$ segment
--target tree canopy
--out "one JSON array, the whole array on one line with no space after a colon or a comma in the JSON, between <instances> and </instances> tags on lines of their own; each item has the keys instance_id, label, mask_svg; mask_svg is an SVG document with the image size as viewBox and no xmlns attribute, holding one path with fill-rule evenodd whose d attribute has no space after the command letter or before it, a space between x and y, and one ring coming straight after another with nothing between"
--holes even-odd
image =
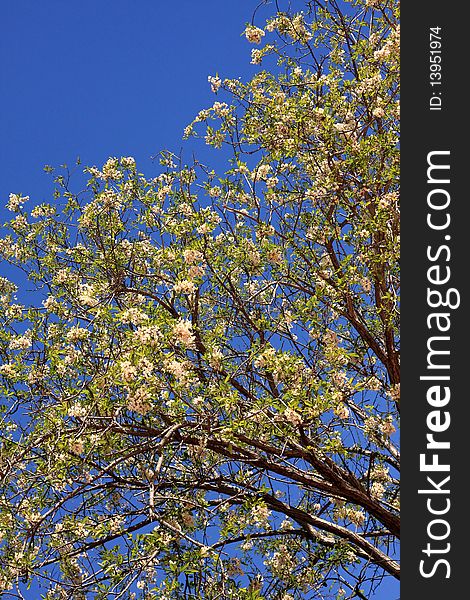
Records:
<instances>
[{"instance_id":1,"label":"tree canopy","mask_svg":"<svg viewBox=\"0 0 470 600\"><path fill-rule=\"evenodd\" d=\"M0 382L2 431L0 435L0 583L5 599L26 597L29 584L44 598L241 599L372 598L385 576L399 578L399 455L397 434L399 410L399 217L398 212L399 26L396 0L311 1L277 9L265 22L257 11L244 32L259 70L249 82L209 75L216 102L198 114L184 136L220 149L228 165L222 174L197 161L163 151L159 176L146 179L132 157L110 158L100 167L86 167L84 180L70 169L51 169L56 187L52 203L37 205L19 193L10 195L11 231L0 242L1 256L27 274L29 285L0 278L2 317Z\"/></svg>"}]
</instances>

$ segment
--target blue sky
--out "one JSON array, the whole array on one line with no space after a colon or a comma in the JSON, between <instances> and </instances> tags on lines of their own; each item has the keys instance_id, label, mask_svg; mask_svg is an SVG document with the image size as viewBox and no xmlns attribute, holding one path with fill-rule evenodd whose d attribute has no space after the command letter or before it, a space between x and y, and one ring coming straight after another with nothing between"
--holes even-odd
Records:
<instances>
[{"instance_id":1,"label":"blue sky","mask_svg":"<svg viewBox=\"0 0 470 600\"><path fill-rule=\"evenodd\" d=\"M139 169L148 176L156 175L160 167L149 158L163 149L180 151L183 129L201 108L211 105L214 100L206 77L217 72L222 76L248 78L259 68L250 64L250 46L240 34L258 4L257 0L179 0L175 3L156 0L83 0L72 2L61 0L17 0L3 3L0 24L0 90L0 222L6 221L9 214L4 209L10 191L30 196L32 205L51 200L52 179L43 172L44 165L73 164L78 155L84 163L101 165L109 156L131 155L136 158ZM395 600L399 594L394 585L385 587L375 598ZM212 163L216 167L220 160L215 152ZM0 275L8 275L8 268L1 266ZM271 14L266 8L260 16Z\"/></svg>"},{"instance_id":2,"label":"blue sky","mask_svg":"<svg viewBox=\"0 0 470 600\"><path fill-rule=\"evenodd\" d=\"M1 97L0 102L0 203L3 207L10 192L29 194L34 205L50 196L51 180L41 171L44 165L72 164L79 154L85 164L102 164L108 156L133 155L138 162L140 169L150 176L158 170L149 159L163 148L179 151L181 144L182 131L200 109L212 104L214 99L206 78L217 71L225 76L246 78L256 67L250 65L250 46L240 34L256 6L253 1L217 0L164 2L157 0L83 0L79 2L16 0L2 5L0 48L3 63L0 72Z\"/></svg>"}]
</instances>

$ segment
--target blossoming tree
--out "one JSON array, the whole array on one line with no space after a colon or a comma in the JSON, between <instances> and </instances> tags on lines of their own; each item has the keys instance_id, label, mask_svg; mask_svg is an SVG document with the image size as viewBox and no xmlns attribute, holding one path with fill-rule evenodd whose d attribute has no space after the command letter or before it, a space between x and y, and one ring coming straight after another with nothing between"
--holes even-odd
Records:
<instances>
[{"instance_id":1,"label":"blossoming tree","mask_svg":"<svg viewBox=\"0 0 470 600\"><path fill-rule=\"evenodd\" d=\"M5 598L27 597L26 585L44 598L182 598L233 599L371 598L385 577L399 578L396 545L399 533L397 418L399 403L398 308L398 10L395 0L302 2L303 12L279 12L265 22L247 25L244 35L254 46L251 62L263 65L250 82L208 77L217 102L199 113L184 135L198 137L229 155L226 172L219 175L197 162L187 165L169 153L163 153L161 175L149 180L139 173L133 158L109 158L102 168L87 168L84 189L75 193L67 170L57 173L54 203L28 208L27 197L10 195L11 233L0 242L1 254L27 274L37 292L18 305L15 283L0 279L4 329L0 339L0 386L3 391L0 457L0 584Z\"/></svg>"}]
</instances>

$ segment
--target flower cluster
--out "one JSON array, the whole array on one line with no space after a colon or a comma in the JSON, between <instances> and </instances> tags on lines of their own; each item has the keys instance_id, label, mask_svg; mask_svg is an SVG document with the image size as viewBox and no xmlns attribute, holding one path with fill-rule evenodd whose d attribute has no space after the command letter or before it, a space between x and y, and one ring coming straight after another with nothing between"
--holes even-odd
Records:
<instances>
[{"instance_id":1,"label":"flower cluster","mask_svg":"<svg viewBox=\"0 0 470 600\"><path fill-rule=\"evenodd\" d=\"M211 90L214 94L218 91L222 84L222 80L217 75L215 76L208 76L208 80L211 86Z\"/></svg>"},{"instance_id":2,"label":"flower cluster","mask_svg":"<svg viewBox=\"0 0 470 600\"><path fill-rule=\"evenodd\" d=\"M173 290L175 294L190 294L194 292L196 288L196 286L194 282L190 280L183 280L176 282L173 286Z\"/></svg>"},{"instance_id":3,"label":"flower cluster","mask_svg":"<svg viewBox=\"0 0 470 600\"><path fill-rule=\"evenodd\" d=\"M18 194L13 194L13 193L9 195L9 200L7 204L7 209L11 211L12 212L16 212L21 208L23 204L29 200L29 196L22 196Z\"/></svg>"},{"instance_id":4,"label":"flower cluster","mask_svg":"<svg viewBox=\"0 0 470 600\"><path fill-rule=\"evenodd\" d=\"M286 421L295 426L298 426L302 424L302 418L300 414L291 408L287 407L284 412L284 416L286 420Z\"/></svg>"},{"instance_id":5,"label":"flower cluster","mask_svg":"<svg viewBox=\"0 0 470 600\"><path fill-rule=\"evenodd\" d=\"M102 171L102 177L107 180L116 180L121 179L122 175L121 171L119 169L119 160L116 158L109 158L103 166Z\"/></svg>"},{"instance_id":6,"label":"flower cluster","mask_svg":"<svg viewBox=\"0 0 470 600\"><path fill-rule=\"evenodd\" d=\"M177 343L178 343L189 349L195 349L196 339L193 330L191 321L180 319L174 326L172 329L172 333Z\"/></svg>"},{"instance_id":7,"label":"flower cluster","mask_svg":"<svg viewBox=\"0 0 470 600\"><path fill-rule=\"evenodd\" d=\"M271 568L274 574L283 577L290 574L295 567L295 562L294 558L290 552L285 544L281 544L278 549L273 555L270 559L266 560L265 564Z\"/></svg>"},{"instance_id":8,"label":"flower cluster","mask_svg":"<svg viewBox=\"0 0 470 600\"><path fill-rule=\"evenodd\" d=\"M337 516L342 519L350 521L354 525L359 527L364 524L365 518L365 513L361 510L355 509L351 507L341 506L336 509Z\"/></svg>"},{"instance_id":9,"label":"flower cluster","mask_svg":"<svg viewBox=\"0 0 470 600\"><path fill-rule=\"evenodd\" d=\"M244 32L246 38L250 43L259 44L266 33L261 29L253 25L248 25Z\"/></svg>"},{"instance_id":10,"label":"flower cluster","mask_svg":"<svg viewBox=\"0 0 470 600\"><path fill-rule=\"evenodd\" d=\"M9 348L13 350L26 350L30 348L32 344L32 338L31 340L32 332L29 330L22 335L12 338L9 343Z\"/></svg>"},{"instance_id":11,"label":"flower cluster","mask_svg":"<svg viewBox=\"0 0 470 600\"><path fill-rule=\"evenodd\" d=\"M250 519L254 525L265 528L269 528L269 518L271 514L271 510L264 503L260 503L253 507L250 513Z\"/></svg>"},{"instance_id":12,"label":"flower cluster","mask_svg":"<svg viewBox=\"0 0 470 600\"><path fill-rule=\"evenodd\" d=\"M149 391L144 388L138 388L136 391L129 392L126 403L129 410L137 413L144 416L152 409L152 404Z\"/></svg>"}]
</instances>

